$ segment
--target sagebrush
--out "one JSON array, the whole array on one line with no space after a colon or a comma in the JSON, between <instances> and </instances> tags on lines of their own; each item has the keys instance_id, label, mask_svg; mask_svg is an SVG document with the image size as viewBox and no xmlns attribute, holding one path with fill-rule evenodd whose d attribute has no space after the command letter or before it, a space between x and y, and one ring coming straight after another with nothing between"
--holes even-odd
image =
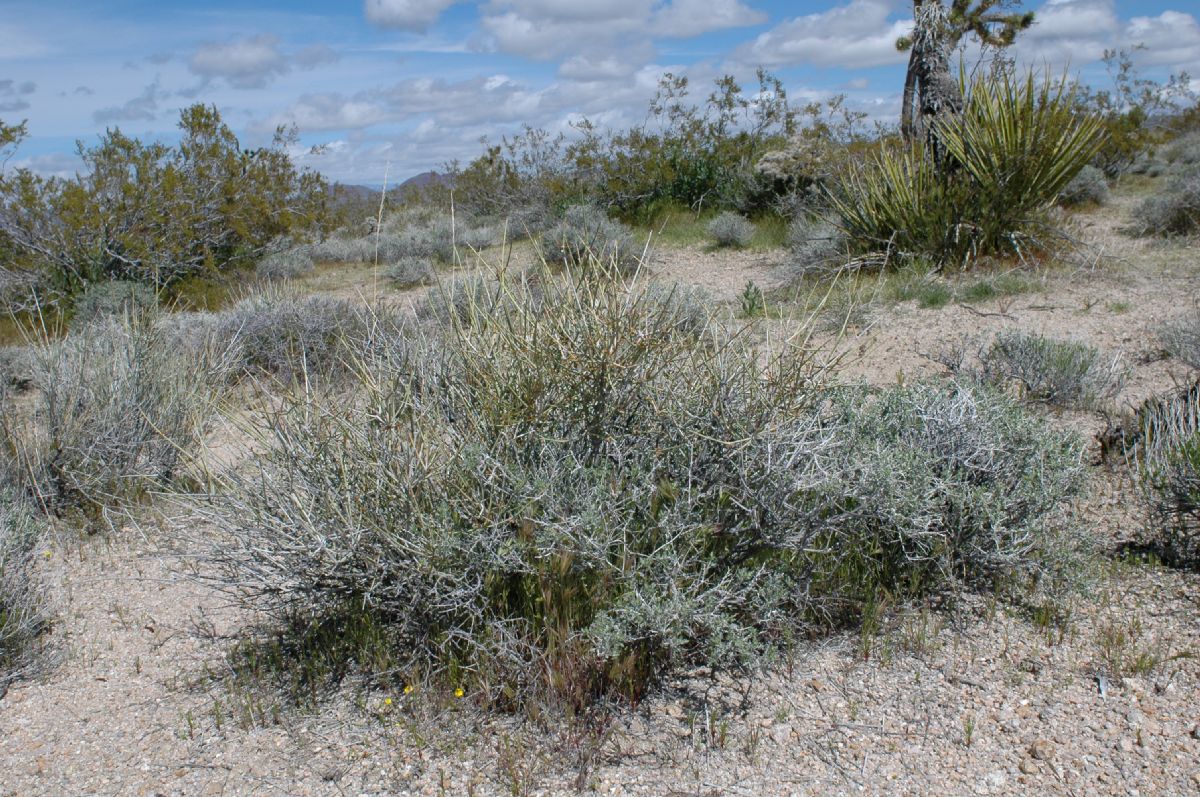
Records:
<instances>
[{"instance_id":1,"label":"sagebrush","mask_svg":"<svg viewBox=\"0 0 1200 797\"><path fill-rule=\"evenodd\" d=\"M7 486L0 488L0 697L11 682L28 673L36 660L38 640L48 623L45 592L34 565L34 558L42 532L42 524L26 500Z\"/></svg>"},{"instance_id":2,"label":"sagebrush","mask_svg":"<svg viewBox=\"0 0 1200 797\"><path fill-rule=\"evenodd\" d=\"M1033 421L1003 396L967 386L916 386L879 392L825 389L823 360L801 339L767 352L706 322L700 329L676 293L653 292L635 283L548 275L516 281L504 274L479 283L487 300L467 302L465 319L404 338L360 368L357 399L316 389L286 394L280 412L261 418L255 434L270 444L258 472L226 471L221 489L193 507L220 530L209 548L221 586L291 629L369 614L403 678L441 678L489 705L516 706L546 693L577 706L614 692L636 700L665 672L687 664L729 665L755 662L811 631L851 621L881 595L911 596L965 582L990 585L1027 574L1052 575L1064 567L1063 503L1076 492L1081 472L1077 444Z\"/></svg>"}]
</instances>

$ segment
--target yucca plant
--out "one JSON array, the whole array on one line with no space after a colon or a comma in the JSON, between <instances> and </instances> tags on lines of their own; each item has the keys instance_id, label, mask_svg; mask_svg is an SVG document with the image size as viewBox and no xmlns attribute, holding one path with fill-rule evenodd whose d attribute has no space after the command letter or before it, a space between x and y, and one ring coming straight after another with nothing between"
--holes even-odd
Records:
<instances>
[{"instance_id":1,"label":"yucca plant","mask_svg":"<svg viewBox=\"0 0 1200 797\"><path fill-rule=\"evenodd\" d=\"M941 127L940 141L973 182L970 194L971 223L976 229L977 246L986 253L1020 249L1019 237L1041 220L1036 217L1049 206L1078 172L1094 157L1103 140L1103 128L1098 118L1077 114L1072 85L1065 78L1039 80L1031 70L1022 79L1006 71L995 77L975 81L970 87L964 112Z\"/></svg>"},{"instance_id":2,"label":"yucca plant","mask_svg":"<svg viewBox=\"0 0 1200 797\"><path fill-rule=\"evenodd\" d=\"M1006 73L977 80L964 90L967 98L963 113L939 124L938 139L950 157L940 167L922 145L882 151L862 169L850 174L830 199L846 233L860 251L886 251L894 256L889 262L900 263L920 257L966 265L981 255L1022 255L1037 244L1037 232L1045 227L1044 214L1065 186L1093 156L1102 142L1103 131L1097 119L1078 115L1068 81L1039 80L1032 71L1022 78Z\"/></svg>"}]
</instances>

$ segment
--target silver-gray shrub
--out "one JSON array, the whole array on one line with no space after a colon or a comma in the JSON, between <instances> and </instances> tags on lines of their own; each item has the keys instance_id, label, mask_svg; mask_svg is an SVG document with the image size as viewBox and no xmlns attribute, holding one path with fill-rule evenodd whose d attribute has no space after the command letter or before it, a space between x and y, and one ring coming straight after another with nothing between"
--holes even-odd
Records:
<instances>
[{"instance_id":1,"label":"silver-gray shrub","mask_svg":"<svg viewBox=\"0 0 1200 797\"><path fill-rule=\"evenodd\" d=\"M401 288L409 288L431 284L435 278L435 272L432 264L428 259L419 257L403 257L388 266L385 273L394 286Z\"/></svg>"},{"instance_id":2,"label":"silver-gray shrub","mask_svg":"<svg viewBox=\"0 0 1200 797\"><path fill-rule=\"evenodd\" d=\"M1102 170L1089 164L1084 166L1059 194L1059 203L1068 207L1090 205L1102 205L1107 201L1109 193L1107 178Z\"/></svg>"},{"instance_id":3,"label":"silver-gray shrub","mask_svg":"<svg viewBox=\"0 0 1200 797\"><path fill-rule=\"evenodd\" d=\"M271 253L262 258L255 267L255 274L259 279L268 280L286 280L298 278L312 272L316 268L311 247L304 245L290 247L281 251Z\"/></svg>"},{"instance_id":4,"label":"silver-gray shrub","mask_svg":"<svg viewBox=\"0 0 1200 797\"><path fill-rule=\"evenodd\" d=\"M1016 386L1024 400L1075 409L1097 409L1112 401L1123 387L1129 370L1120 357L1106 358L1094 347L1079 342L1058 340L1033 333L1007 331L999 333L990 346L979 355L981 369L977 375L983 381L1002 386Z\"/></svg>"},{"instance_id":5,"label":"silver-gray shrub","mask_svg":"<svg viewBox=\"0 0 1200 797\"><path fill-rule=\"evenodd\" d=\"M706 227L707 232L713 239L717 246L724 247L744 248L750 244L755 233L755 228L752 222L734 211L724 211L710 220Z\"/></svg>"},{"instance_id":6,"label":"silver-gray shrub","mask_svg":"<svg viewBox=\"0 0 1200 797\"><path fill-rule=\"evenodd\" d=\"M374 236L364 237L355 237L335 236L311 245L309 249L312 259L316 262L351 263L374 263L377 242Z\"/></svg>"},{"instance_id":7,"label":"silver-gray shrub","mask_svg":"<svg viewBox=\"0 0 1200 797\"><path fill-rule=\"evenodd\" d=\"M1006 395L974 383L933 382L876 390L847 389L834 396L831 424L841 431L836 465L828 469L832 479L821 486L840 511L830 515L828 532L841 538L839 567L863 568L878 575L863 581L865 586L915 579L935 589L958 582L990 584L1024 573L1045 587L1072 581L1084 546L1068 517L1069 503L1080 495L1087 482L1080 440L1029 416Z\"/></svg>"},{"instance_id":8,"label":"silver-gray shrub","mask_svg":"<svg viewBox=\"0 0 1200 797\"><path fill-rule=\"evenodd\" d=\"M1190 235L1200 230L1200 166L1193 166L1168 181L1164 187L1142 201L1133 211L1133 226L1135 231L1143 235L1169 236Z\"/></svg>"},{"instance_id":9,"label":"silver-gray shrub","mask_svg":"<svg viewBox=\"0 0 1200 797\"><path fill-rule=\"evenodd\" d=\"M76 298L73 304L71 323L72 329L82 329L100 318L128 315L139 315L157 308L158 300L153 288L143 283L124 280L108 280L90 284Z\"/></svg>"},{"instance_id":10,"label":"silver-gray shrub","mask_svg":"<svg viewBox=\"0 0 1200 797\"><path fill-rule=\"evenodd\" d=\"M1191 167L1200 166L1200 133L1193 132L1179 137L1165 147L1162 155L1164 160L1176 171L1184 171Z\"/></svg>"},{"instance_id":11,"label":"silver-gray shrub","mask_svg":"<svg viewBox=\"0 0 1200 797\"><path fill-rule=\"evenodd\" d=\"M79 509L89 512L136 498L148 489L171 480L201 437L217 397L223 363L219 353L205 348L187 352L173 346L160 328L145 317L103 318L59 341L40 341L33 350L33 403L6 404L0 414L0 437L4 442L8 471L41 505L51 509Z\"/></svg>"},{"instance_id":12,"label":"silver-gray shrub","mask_svg":"<svg viewBox=\"0 0 1200 797\"><path fill-rule=\"evenodd\" d=\"M1074 444L1029 419L1004 398L966 388L922 387L844 402L824 388L824 368L806 345L788 345L765 356L741 336L696 335L678 303L613 281L542 278L538 303L500 277L489 310L406 345L361 371L358 398L292 393L259 430L272 440L258 473L226 472L220 489L194 507L220 531L210 543L218 581L241 599L288 624L322 622L346 612L369 612L385 630L403 672L449 679L503 704L550 692L576 704L613 691L635 699L663 673L685 664L751 663L804 632L848 620L885 590L898 598L947 586L947 579L985 581L1048 567L1038 560L1080 467Z\"/></svg>"},{"instance_id":13,"label":"silver-gray shrub","mask_svg":"<svg viewBox=\"0 0 1200 797\"><path fill-rule=\"evenodd\" d=\"M1158 331L1158 335L1166 351L1192 368L1200 371L1200 307L1166 322Z\"/></svg>"},{"instance_id":14,"label":"silver-gray shrub","mask_svg":"<svg viewBox=\"0 0 1200 797\"><path fill-rule=\"evenodd\" d=\"M34 364L33 352L29 346L0 346L0 399L4 398L10 392L23 390L31 386L33 382Z\"/></svg>"},{"instance_id":15,"label":"silver-gray shrub","mask_svg":"<svg viewBox=\"0 0 1200 797\"><path fill-rule=\"evenodd\" d=\"M40 637L48 625L45 592L34 563L35 554L42 532L42 523L24 497L7 486L0 488L0 696L10 683L29 673L36 662Z\"/></svg>"},{"instance_id":16,"label":"silver-gray shrub","mask_svg":"<svg viewBox=\"0 0 1200 797\"><path fill-rule=\"evenodd\" d=\"M845 261L847 250L845 235L837 227L821 218L804 215L799 215L789 225L787 242L792 255L793 266L798 276L835 269Z\"/></svg>"},{"instance_id":17,"label":"silver-gray shrub","mask_svg":"<svg viewBox=\"0 0 1200 797\"><path fill-rule=\"evenodd\" d=\"M213 322L213 334L228 345L240 373L269 375L285 382L304 377L329 377L346 373L356 358L376 345L381 339L398 333L399 322L392 314L379 309L375 311L351 301L324 295L303 295L280 286L269 286L253 292L219 313Z\"/></svg>"},{"instance_id":18,"label":"silver-gray shrub","mask_svg":"<svg viewBox=\"0 0 1200 797\"><path fill-rule=\"evenodd\" d=\"M1139 440L1134 452L1136 469L1150 513L1151 531L1164 559L1174 565L1195 566L1200 564L1200 381L1172 395L1149 402L1139 412Z\"/></svg>"},{"instance_id":19,"label":"silver-gray shrub","mask_svg":"<svg viewBox=\"0 0 1200 797\"><path fill-rule=\"evenodd\" d=\"M611 271L625 275L633 274L643 265L647 255L645 247L637 242L630 229L620 222L610 218L602 209L592 205L577 205L568 208L559 222L543 234L541 241L541 253L546 262L570 268L577 268L589 271Z\"/></svg>"}]
</instances>

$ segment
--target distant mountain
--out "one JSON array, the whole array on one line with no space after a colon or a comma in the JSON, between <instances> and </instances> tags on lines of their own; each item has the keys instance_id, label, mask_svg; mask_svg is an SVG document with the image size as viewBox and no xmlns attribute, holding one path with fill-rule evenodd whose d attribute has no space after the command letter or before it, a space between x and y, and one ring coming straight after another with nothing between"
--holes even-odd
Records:
<instances>
[{"instance_id":1,"label":"distant mountain","mask_svg":"<svg viewBox=\"0 0 1200 797\"><path fill-rule=\"evenodd\" d=\"M412 188L423 188L430 185L449 185L453 178L449 175L441 174L435 171L427 171L409 178L399 185L399 189Z\"/></svg>"}]
</instances>

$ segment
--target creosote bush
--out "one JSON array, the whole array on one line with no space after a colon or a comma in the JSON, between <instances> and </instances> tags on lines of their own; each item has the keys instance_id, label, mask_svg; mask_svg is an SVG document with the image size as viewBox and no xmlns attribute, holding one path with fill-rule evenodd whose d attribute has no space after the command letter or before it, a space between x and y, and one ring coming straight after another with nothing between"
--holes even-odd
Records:
<instances>
[{"instance_id":1,"label":"creosote bush","mask_svg":"<svg viewBox=\"0 0 1200 797\"><path fill-rule=\"evenodd\" d=\"M0 696L9 684L27 673L35 662L38 638L47 626L44 592L35 571L34 554L41 534L42 524L24 498L7 486L0 489Z\"/></svg>"},{"instance_id":2,"label":"creosote bush","mask_svg":"<svg viewBox=\"0 0 1200 797\"><path fill-rule=\"evenodd\" d=\"M706 227L708 233L719 247L744 248L750 244L755 232L754 224L741 215L731 211L724 211L710 220Z\"/></svg>"},{"instance_id":3,"label":"creosote bush","mask_svg":"<svg viewBox=\"0 0 1200 797\"><path fill-rule=\"evenodd\" d=\"M878 391L825 388L825 367L805 341L791 341L768 353L709 324L700 332L679 295L592 276L540 274L537 279L493 278L451 326L433 326L362 364L356 397L313 389L284 394L279 412L259 419L258 435L269 442L258 472L227 471L215 493L192 507L220 531L209 544L218 583L289 629L324 627L338 617L370 615L403 678L432 678L462 689L486 705L516 707L547 693L577 708L605 694L636 700L664 673L688 664L726 666L759 662L801 634L854 620L883 593L903 599L965 582L989 585L1026 574L1055 575L1063 566L1062 504L1077 491L1081 465L1077 443L1042 426L1001 395L969 386L920 386Z\"/></svg>"},{"instance_id":4,"label":"creosote bush","mask_svg":"<svg viewBox=\"0 0 1200 797\"><path fill-rule=\"evenodd\" d=\"M1148 403L1139 414L1139 444L1135 450L1137 469L1150 512L1151 528L1165 560L1174 565L1195 566L1200 563L1200 382L1169 397Z\"/></svg>"}]
</instances>

